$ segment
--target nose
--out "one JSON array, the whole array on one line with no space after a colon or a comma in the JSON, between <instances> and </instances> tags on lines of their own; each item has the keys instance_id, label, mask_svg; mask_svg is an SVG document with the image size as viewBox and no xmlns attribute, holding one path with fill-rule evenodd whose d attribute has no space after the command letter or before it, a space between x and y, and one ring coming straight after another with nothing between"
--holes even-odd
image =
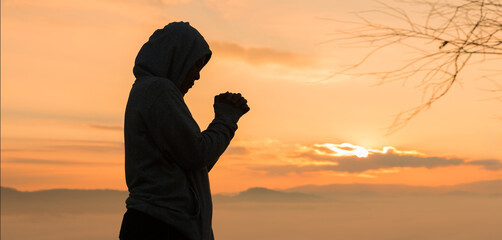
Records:
<instances>
[{"instance_id":1,"label":"nose","mask_svg":"<svg viewBox=\"0 0 502 240\"><path fill-rule=\"evenodd\" d=\"M197 72L194 78L194 80L199 80L200 78L200 74L201 73Z\"/></svg>"}]
</instances>

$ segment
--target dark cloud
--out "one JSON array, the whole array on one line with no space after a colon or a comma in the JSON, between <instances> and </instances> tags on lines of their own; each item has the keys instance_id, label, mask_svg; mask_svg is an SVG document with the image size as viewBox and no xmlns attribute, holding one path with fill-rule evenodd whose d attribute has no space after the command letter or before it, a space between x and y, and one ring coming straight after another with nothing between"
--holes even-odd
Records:
<instances>
[{"instance_id":1,"label":"dark cloud","mask_svg":"<svg viewBox=\"0 0 502 240\"><path fill-rule=\"evenodd\" d=\"M438 167L462 165L465 161L456 158L448 159L437 157L425 157L410 155L402 155L391 153L381 154L379 153L371 154L366 158L361 158L354 156L345 156L341 157L315 155L314 153L305 153L298 156L319 160L326 160L338 163L338 166L329 166L329 170L348 172L354 173L355 172L363 172L369 170L382 169L396 167L418 167L433 168Z\"/></svg>"},{"instance_id":2,"label":"dark cloud","mask_svg":"<svg viewBox=\"0 0 502 240\"><path fill-rule=\"evenodd\" d=\"M482 160L467 162L467 165L480 166L484 167L485 169L492 170L501 170L502 168L502 162L498 160L492 159L485 159L487 160Z\"/></svg>"},{"instance_id":3,"label":"dark cloud","mask_svg":"<svg viewBox=\"0 0 502 240\"><path fill-rule=\"evenodd\" d=\"M422 168L420 167L431 169L441 167L470 165L475 166L480 166L488 170L498 170L502 169L502 162L492 159L467 162L463 159L457 158L428 157L417 155L404 155L395 153L391 151L386 153L373 153L365 158L361 158L354 156L338 156L320 155L313 152L300 153L294 157L313 160L317 162L321 161L330 162L333 164L299 166L297 165L271 166L254 168L260 170L265 170L272 174L286 174L290 172L295 172L299 173L303 172L320 171L349 172L347 173L361 173L370 170L386 169L399 167Z\"/></svg>"},{"instance_id":4,"label":"dark cloud","mask_svg":"<svg viewBox=\"0 0 502 240\"><path fill-rule=\"evenodd\" d=\"M320 171L327 170L327 166L320 166L310 165L306 166L292 165L283 165L279 166L277 165L273 165L271 166L251 167L251 169L256 170L260 170L265 171L269 174L274 175L286 175L289 173L293 172L297 173L310 172Z\"/></svg>"}]
</instances>

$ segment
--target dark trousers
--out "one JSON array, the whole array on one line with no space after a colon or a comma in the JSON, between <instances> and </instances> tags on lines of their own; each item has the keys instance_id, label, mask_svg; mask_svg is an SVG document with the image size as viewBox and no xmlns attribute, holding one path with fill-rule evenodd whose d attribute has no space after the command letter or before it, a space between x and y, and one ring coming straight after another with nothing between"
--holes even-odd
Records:
<instances>
[{"instance_id":1,"label":"dark trousers","mask_svg":"<svg viewBox=\"0 0 502 240\"><path fill-rule=\"evenodd\" d=\"M120 240L182 240L186 239L176 230L167 224L151 216L136 210L132 209L128 209L124 215L121 227L119 236Z\"/></svg>"}]
</instances>

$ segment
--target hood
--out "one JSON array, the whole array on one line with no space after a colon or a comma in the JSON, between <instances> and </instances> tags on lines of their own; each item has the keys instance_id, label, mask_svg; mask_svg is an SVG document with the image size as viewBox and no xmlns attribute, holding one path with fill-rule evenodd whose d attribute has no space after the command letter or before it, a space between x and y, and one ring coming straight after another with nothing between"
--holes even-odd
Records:
<instances>
[{"instance_id":1,"label":"hood","mask_svg":"<svg viewBox=\"0 0 502 240\"><path fill-rule=\"evenodd\" d=\"M180 87L182 82L190 68L201 58L207 55L206 61L204 65L209 61L212 53L207 43L201 34L187 22L174 22L167 25L162 29L158 29L152 34L147 42L141 48L136 58L133 70L136 79L151 76L166 78L175 83L176 87Z\"/></svg>"}]
</instances>

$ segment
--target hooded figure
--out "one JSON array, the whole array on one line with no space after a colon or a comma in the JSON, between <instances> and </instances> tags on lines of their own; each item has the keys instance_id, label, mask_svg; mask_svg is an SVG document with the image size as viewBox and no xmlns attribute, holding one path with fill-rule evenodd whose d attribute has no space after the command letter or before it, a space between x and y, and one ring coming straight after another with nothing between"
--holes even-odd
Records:
<instances>
[{"instance_id":1,"label":"hooded figure","mask_svg":"<svg viewBox=\"0 0 502 240\"><path fill-rule=\"evenodd\" d=\"M208 173L228 146L237 128L237 122L241 116L249 110L245 99L238 94L227 93L216 96L214 105L215 117L206 130L202 132L192 116L183 99L184 95L199 77L199 72L209 60L212 54L207 43L199 32L186 22L173 22L154 32L138 53L133 70L136 80L132 86L126 108L124 126L125 158L125 172L129 195L126 201L127 210L122 223L120 238L127 239L141 229L158 225L152 224L137 225L148 220L133 220L133 215L128 213L133 212L154 220L169 228L168 233L175 239L206 240L214 239L211 226L212 212L212 204ZM147 239L142 232L141 239Z\"/></svg>"}]
</instances>

